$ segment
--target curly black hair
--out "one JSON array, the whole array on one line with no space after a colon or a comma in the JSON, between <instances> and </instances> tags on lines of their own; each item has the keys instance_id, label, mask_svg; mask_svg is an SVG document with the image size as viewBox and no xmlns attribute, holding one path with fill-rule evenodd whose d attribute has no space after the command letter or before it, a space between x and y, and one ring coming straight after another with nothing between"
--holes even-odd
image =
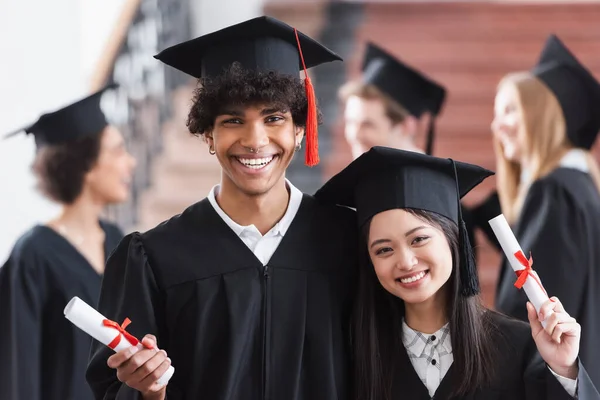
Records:
<instances>
[{"instance_id":1,"label":"curly black hair","mask_svg":"<svg viewBox=\"0 0 600 400\"><path fill-rule=\"evenodd\" d=\"M259 72L244 69L239 63L234 63L220 75L212 79L204 78L200 80L198 88L194 91L193 102L187 121L188 128L191 133L197 135L202 135L211 131L217 117L227 108L233 106L245 106L266 105L279 108L283 111L290 111L295 125L305 127L308 109L307 99L304 85L300 78L273 72ZM318 121L321 122L321 113L317 110Z\"/></svg>"},{"instance_id":2,"label":"curly black hair","mask_svg":"<svg viewBox=\"0 0 600 400\"><path fill-rule=\"evenodd\" d=\"M32 170L37 179L37 188L50 199L62 204L72 204L82 192L85 175L93 168L99 157L102 135L102 131L98 134L63 144L42 146L38 151L32 166Z\"/></svg>"}]
</instances>

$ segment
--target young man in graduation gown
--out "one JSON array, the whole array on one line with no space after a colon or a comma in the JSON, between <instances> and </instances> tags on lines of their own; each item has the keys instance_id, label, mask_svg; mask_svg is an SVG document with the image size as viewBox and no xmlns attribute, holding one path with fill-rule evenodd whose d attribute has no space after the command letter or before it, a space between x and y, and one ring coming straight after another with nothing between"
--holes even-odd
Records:
<instances>
[{"instance_id":1,"label":"young man in graduation gown","mask_svg":"<svg viewBox=\"0 0 600 400\"><path fill-rule=\"evenodd\" d=\"M537 65L529 72L549 89L556 98L563 113L565 134L568 140L567 150L553 170L531 182L514 228L516 237L525 253L531 252L534 265L546 290L560 298L565 308L581 325L581 359L595 385L600 388L600 346L597 340L600 334L600 247L598 241L600 237L600 203L598 166L591 156L586 158L585 153L591 149L600 129L600 84L556 36L552 35L548 38ZM515 273L505 260L500 272L496 298L497 310L522 320L527 320L525 304L527 300L523 291L514 287Z\"/></svg>"},{"instance_id":2,"label":"young man in graduation gown","mask_svg":"<svg viewBox=\"0 0 600 400\"><path fill-rule=\"evenodd\" d=\"M421 153L425 152L415 144L416 137L426 133L426 154L432 155L435 136L435 120L439 115L446 99L446 89L441 85L369 41L362 64L362 73L359 79L346 83L339 91L339 96L345 104L344 118L345 124L345 137L351 149L353 158L357 158L374 146L384 146ZM478 208L476 214L463 207L463 212L470 243L475 244L474 228L475 217L479 217L486 209Z\"/></svg>"},{"instance_id":3,"label":"young man in graduation gown","mask_svg":"<svg viewBox=\"0 0 600 400\"><path fill-rule=\"evenodd\" d=\"M422 153L424 151L415 144L416 136L427 133L426 154L432 154L435 119L439 114L445 100L446 92L445 88L399 60L373 43L368 43L362 65L362 74L358 80L348 82L340 88L339 95L345 106L344 116L345 126L345 137L352 151L353 159L357 158L374 146L385 146Z\"/></svg>"},{"instance_id":4,"label":"young man in graduation gown","mask_svg":"<svg viewBox=\"0 0 600 400\"><path fill-rule=\"evenodd\" d=\"M342 59L315 41L274 18L259 17L168 48L156 57L163 62L201 80L187 121L190 132L205 137L209 152L218 158L222 168L221 182L207 197L149 232L128 234L108 261L98 311L119 322L130 317L129 332L138 337L150 334L142 342L158 349L113 353L96 342L86 377L98 399L178 399L232 399L341 400L349 398L347 333L355 267L356 229L354 212L345 208L325 206L295 188L285 177L285 170L306 136L307 164L315 164L317 114L311 83L299 79L299 69ZM175 372L168 385L161 388L156 382L172 362Z\"/></svg>"}]
</instances>

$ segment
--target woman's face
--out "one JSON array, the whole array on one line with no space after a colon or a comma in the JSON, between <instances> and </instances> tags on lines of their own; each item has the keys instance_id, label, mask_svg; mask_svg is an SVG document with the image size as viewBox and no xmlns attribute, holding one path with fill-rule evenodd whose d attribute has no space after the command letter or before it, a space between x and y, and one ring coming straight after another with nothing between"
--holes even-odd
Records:
<instances>
[{"instance_id":1,"label":"woman's face","mask_svg":"<svg viewBox=\"0 0 600 400\"><path fill-rule=\"evenodd\" d=\"M518 104L518 96L515 86L508 84L501 86L497 93L495 100L494 112L495 116L492 125L492 131L495 137L501 142L504 154L507 159L514 162L521 162L523 153L524 141L523 117Z\"/></svg>"},{"instance_id":2,"label":"woman's face","mask_svg":"<svg viewBox=\"0 0 600 400\"><path fill-rule=\"evenodd\" d=\"M405 303L410 304L422 303L439 294L441 289L451 276L453 262L450 246L446 237L441 229L425 221L402 209L394 209L377 214L372 218L367 245L370 257L380 284L390 293L402 299Z\"/></svg>"},{"instance_id":3,"label":"woman's face","mask_svg":"<svg viewBox=\"0 0 600 400\"><path fill-rule=\"evenodd\" d=\"M84 191L88 191L102 202L107 204L114 203L118 203L126 201L129 195L133 171L136 164L136 159L126 150L124 139L121 133L114 127L109 125L102 134L99 156L97 161L93 168L89 171L85 178L85 186Z\"/></svg>"}]
</instances>

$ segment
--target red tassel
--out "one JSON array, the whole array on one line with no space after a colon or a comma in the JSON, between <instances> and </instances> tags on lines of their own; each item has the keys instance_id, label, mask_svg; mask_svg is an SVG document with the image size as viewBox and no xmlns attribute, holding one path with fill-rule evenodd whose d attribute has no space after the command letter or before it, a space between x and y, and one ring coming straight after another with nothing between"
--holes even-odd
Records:
<instances>
[{"instance_id":1,"label":"red tassel","mask_svg":"<svg viewBox=\"0 0 600 400\"><path fill-rule=\"evenodd\" d=\"M319 162L318 135L318 124L316 102L316 98L313 85L309 77L307 75L304 81L305 85L306 94L308 102L308 108L305 133L306 139L305 164L310 167L316 166Z\"/></svg>"},{"instance_id":2,"label":"red tassel","mask_svg":"<svg viewBox=\"0 0 600 400\"><path fill-rule=\"evenodd\" d=\"M308 105L305 133L306 140L305 163L307 166L312 167L319 163L318 140L318 122L317 113L316 98L313 85L307 72L301 48L297 30L294 29L297 41L298 48L303 67L305 77L304 82Z\"/></svg>"}]
</instances>

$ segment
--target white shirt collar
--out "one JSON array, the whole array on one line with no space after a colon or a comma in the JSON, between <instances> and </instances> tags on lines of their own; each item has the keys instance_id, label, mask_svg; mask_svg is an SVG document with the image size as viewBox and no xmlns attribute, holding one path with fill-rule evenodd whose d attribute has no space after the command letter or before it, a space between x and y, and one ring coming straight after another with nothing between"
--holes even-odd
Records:
<instances>
[{"instance_id":1,"label":"white shirt collar","mask_svg":"<svg viewBox=\"0 0 600 400\"><path fill-rule=\"evenodd\" d=\"M291 225L296 215L301 203L303 195L301 191L294 186L290 181L286 179L286 186L290 191L290 197L287 209L284 215L281 219L269 232L270 234L284 236ZM258 229L254 225L242 226L234 221L221 209L216 200L216 196L220 188L220 185L215 185L208 194L207 198L217 213L236 234L237 236L241 236L244 232L249 230L258 232Z\"/></svg>"},{"instance_id":2,"label":"white shirt collar","mask_svg":"<svg viewBox=\"0 0 600 400\"><path fill-rule=\"evenodd\" d=\"M402 324L402 341L407 351L416 357L420 357L427 348L433 346L437 347L440 346L448 353L452 353L452 348L450 334L449 324L447 323L441 328L433 334L424 334L409 327L403 319Z\"/></svg>"},{"instance_id":3,"label":"white shirt collar","mask_svg":"<svg viewBox=\"0 0 600 400\"><path fill-rule=\"evenodd\" d=\"M579 170L583 172L589 173L589 168L585 154L584 150L580 149L570 149L562 158L559 164L562 167L566 168L570 168Z\"/></svg>"},{"instance_id":4,"label":"white shirt collar","mask_svg":"<svg viewBox=\"0 0 600 400\"><path fill-rule=\"evenodd\" d=\"M589 174L589 168L585 154L584 150L575 148L568 151L561 159L559 163L559 167L575 169ZM530 176L529 171L522 169L521 172L521 184L528 184Z\"/></svg>"}]
</instances>

